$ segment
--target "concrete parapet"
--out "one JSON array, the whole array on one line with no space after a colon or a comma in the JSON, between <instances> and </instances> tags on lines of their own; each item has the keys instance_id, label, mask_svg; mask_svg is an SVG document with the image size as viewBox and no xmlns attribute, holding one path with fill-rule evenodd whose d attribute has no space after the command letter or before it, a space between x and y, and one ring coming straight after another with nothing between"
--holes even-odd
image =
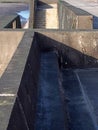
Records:
<instances>
[{"instance_id":1,"label":"concrete parapet","mask_svg":"<svg viewBox=\"0 0 98 130\"><path fill-rule=\"evenodd\" d=\"M29 24L29 28L33 28L34 24L35 14L37 6L37 1L39 0L30 0L30 13Z\"/></svg>"},{"instance_id":2,"label":"concrete parapet","mask_svg":"<svg viewBox=\"0 0 98 130\"><path fill-rule=\"evenodd\" d=\"M74 7L63 1L61 1L58 3L58 7L59 23L59 28L62 29L93 29L93 16L85 11L82 10L78 8Z\"/></svg>"},{"instance_id":3,"label":"concrete parapet","mask_svg":"<svg viewBox=\"0 0 98 130\"><path fill-rule=\"evenodd\" d=\"M24 130L25 130L25 120L20 102L18 102L18 101L20 100L16 99L18 90L21 83L23 73L27 60L32 43L33 35L33 33L30 34L32 35L25 34L22 41L20 43L15 52L13 57L10 62L5 72L2 76L0 80L0 114L1 112L0 121L0 130L8 130L12 128L14 130L16 129L21 130L24 126ZM15 32L11 31L10 33L12 37L14 33L15 34ZM9 38L9 32L6 31L6 33L8 36ZM21 121L22 125L19 124L20 120L22 121L22 123ZM12 118L14 113L14 117L12 120L11 116ZM16 41L16 38L14 38L14 41ZM16 125L13 124L13 120L14 122ZM11 39L10 37L9 42ZM20 34L19 31L18 34ZM9 48L11 48L10 45ZM23 122L22 119L23 119L24 119ZM22 31L21 33L23 33ZM0 38L1 40L1 36ZM7 37L6 39L8 39ZM12 46L14 46L13 44ZM9 51L11 51L10 49ZM17 105L17 101L18 103ZM4 33L5 35L5 32ZM17 34L17 31L16 33Z\"/></svg>"},{"instance_id":4,"label":"concrete parapet","mask_svg":"<svg viewBox=\"0 0 98 130\"><path fill-rule=\"evenodd\" d=\"M56 48L61 51L62 51L63 55L64 55L65 59L71 59L68 62L70 61L71 67L73 66L80 67L98 67L98 42L97 38L98 32L96 31L55 31L51 30L53 31L39 31L39 33L37 33L39 42L42 49L51 49Z\"/></svg>"},{"instance_id":5,"label":"concrete parapet","mask_svg":"<svg viewBox=\"0 0 98 130\"><path fill-rule=\"evenodd\" d=\"M36 106L38 99L38 85L39 81L43 87L43 84L49 81L49 85L53 87L55 91L54 83L53 86L50 83L50 81L54 82L55 81L60 80L56 78L56 75L59 79L56 68L57 66L58 70L61 65L62 63L63 64L65 68L83 68L88 67L86 68L98 67L98 40L97 42L98 31L71 31L41 30L28 30L26 31L19 31L6 31L6 37L12 36L12 34L21 35L20 39L19 37L17 44L18 43L16 51L14 50L13 56L8 65L0 80L0 114L1 112L0 121L0 130L32 130L35 128L36 110ZM50 62L51 64L49 65L47 61L48 57L46 55L45 64L47 63L47 66L44 66L45 70L46 69L48 65L47 73L50 74L51 71L51 76L49 77L53 77L52 73L56 74L55 78L51 79L51 78L48 81L49 75L48 76L47 80L43 80L40 82L39 80L39 75L43 76L44 77L46 73L45 74L43 67L43 63L41 67L40 65L41 59L41 54L42 52L46 53L49 51L57 52L56 55L56 63L52 55L49 57L51 57ZM12 43L18 37L10 37L9 41ZM2 39L5 34L5 32L0 32L2 34L0 38L2 42ZM41 73L40 74L40 69L42 66L43 73ZM59 58L63 57L61 62ZM51 66L54 67L52 71ZM6 55L5 52L2 56ZM51 61L51 59L53 61L53 65ZM55 98L54 94L52 98ZM53 103L53 107L54 105L56 103ZM0 53L3 50L1 49ZM90 116L88 112L87 112L89 116L88 117ZM14 44L12 45L10 46L14 46ZM88 107L86 110L88 111ZM57 63L59 63L59 64L58 66ZM74 85L73 88L74 90ZM92 124L93 126L93 121Z\"/></svg>"}]
</instances>

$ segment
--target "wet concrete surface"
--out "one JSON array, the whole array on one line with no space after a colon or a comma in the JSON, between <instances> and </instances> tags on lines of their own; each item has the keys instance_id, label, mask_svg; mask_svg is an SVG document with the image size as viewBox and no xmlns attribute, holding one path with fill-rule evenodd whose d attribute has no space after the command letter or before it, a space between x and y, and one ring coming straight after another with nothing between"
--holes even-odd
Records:
<instances>
[{"instance_id":1,"label":"wet concrete surface","mask_svg":"<svg viewBox=\"0 0 98 130\"><path fill-rule=\"evenodd\" d=\"M98 122L98 110L97 97L98 91L97 87L98 83L97 77L98 79L98 69L69 69L61 68L61 71L58 64L58 59L57 55L53 52L45 52L47 53L42 53L41 58L41 63L39 81L38 98L37 107L37 111L35 123L35 130L61 130L59 129L66 130L97 130L98 128L97 126ZM63 101L61 97L62 94L63 94L64 101L66 105L66 112L65 110ZM63 92L61 93L60 88L60 81L61 83L63 88L62 89ZM65 117L67 118L67 122L65 121ZM60 79L60 74L62 75Z\"/></svg>"},{"instance_id":2,"label":"wet concrete surface","mask_svg":"<svg viewBox=\"0 0 98 130\"><path fill-rule=\"evenodd\" d=\"M48 48L47 50L40 50L40 49L37 43L36 39L35 39L32 44L33 46L30 52L30 56L28 61L26 64L27 69L25 70L24 79L23 77L22 82L21 81L20 75L19 71L20 72L22 77L22 73L25 68L21 69L21 64L23 66L26 61L25 54L26 51L21 51L21 50L16 53L19 57L18 61L14 60L14 64L10 65L2 77L1 82L1 93L4 86L9 86L10 90L12 90L11 86L12 88L15 84L16 86L12 89L16 89L14 91L14 92L17 96L16 90L17 92L16 87L18 89L20 82L22 83L21 84L20 90L18 94L19 98L19 102L17 103L21 103L23 107L22 113L22 115L21 115L17 111L16 106L15 110L15 114L12 118L12 122L10 122L10 125L9 130L16 130L16 129L21 130L25 121L29 127L24 129L37 130L92 130L98 130L98 105L97 101L98 90L97 85L98 87L98 68L82 69L76 69L68 68L68 66L65 66L61 65L66 62L63 62L60 64L57 63L60 62L60 55L57 50L57 48L54 52L54 49L50 49L50 53ZM23 50L28 48L29 49L32 41L32 36L33 38L32 32L28 32L30 33L24 37L26 41L23 41L24 46ZM1 105L4 104L4 107L1 106L1 113L3 109L2 119L1 126L3 121L4 123L5 121L5 116L10 117L10 115L8 115L4 114L6 110L5 109L5 104L2 99L1 101ZM8 110L6 114L11 114L12 106L14 102L13 103L9 109L7 108ZM9 120L7 117L6 120L5 127L3 124L2 129L2 130L6 130L3 128L6 127ZM20 59L25 60L24 62L18 62ZM21 116L26 117L24 121L23 121ZM44 42L47 43L47 39L44 38ZM48 42L51 46L51 42L48 38ZM37 77L37 73L39 76L39 80L35 77ZM30 43L29 47L28 45L28 40ZM21 56L20 57L19 52L21 52ZM12 80L13 78L13 73L14 75L14 80ZM45 51L45 52L39 52L41 51ZM40 57L40 53L41 53L41 59ZM7 71L10 69L12 71ZM16 118L18 120L15 122ZM66 109L63 108L66 106ZM12 65L16 65L16 69L15 66ZM39 66L40 64L40 68L39 70ZM70 54L73 55L74 53ZM38 71L36 74L37 69ZM8 101L10 104L9 99ZM71 64L70 67L72 67ZM10 110L10 113L8 111ZM25 114L23 114L24 111ZM97 38L97 33L96 36ZM66 59L65 57L64 60ZM37 85L38 82L38 87ZM37 102L36 100L37 97ZM22 120L23 122L20 121ZM29 50L28 51L29 54Z\"/></svg>"},{"instance_id":3,"label":"wet concrete surface","mask_svg":"<svg viewBox=\"0 0 98 130\"><path fill-rule=\"evenodd\" d=\"M77 70L76 73L78 74L81 85L82 83L83 88L85 91L87 95L89 100L90 100L92 111L94 111L95 116L96 114L97 125L98 123L98 69L97 68L93 69L95 68L91 69L89 69Z\"/></svg>"},{"instance_id":4,"label":"wet concrete surface","mask_svg":"<svg viewBox=\"0 0 98 130\"><path fill-rule=\"evenodd\" d=\"M61 97L59 86L60 86L59 79L60 74L59 76L58 60L56 54L52 52L47 52L49 53L42 53L41 58L41 68L39 80L38 100L37 107L36 121L35 126L35 130L67 130L67 128L65 126L64 108Z\"/></svg>"},{"instance_id":5,"label":"wet concrete surface","mask_svg":"<svg viewBox=\"0 0 98 130\"><path fill-rule=\"evenodd\" d=\"M67 103L67 110L69 114L69 115L68 119L69 117L68 123L69 121L69 126L70 130L97 130L97 124L95 114L91 108L90 100L89 100L88 96L85 91L83 86L81 84L77 76L77 74L74 70L70 69L64 69L62 70L63 82L62 81L64 89L65 95L65 100ZM89 90L89 83L88 85L89 80L86 80L86 86L87 86ZM86 77L87 77L87 74L86 76L84 72L84 75L81 76L81 79L84 81L83 79L86 79L84 78L82 78L83 76ZM81 73L80 72L79 70L79 77ZM93 76L95 75L91 74L93 78ZM95 95L94 92L93 94ZM93 82L93 79L92 80Z\"/></svg>"}]
</instances>

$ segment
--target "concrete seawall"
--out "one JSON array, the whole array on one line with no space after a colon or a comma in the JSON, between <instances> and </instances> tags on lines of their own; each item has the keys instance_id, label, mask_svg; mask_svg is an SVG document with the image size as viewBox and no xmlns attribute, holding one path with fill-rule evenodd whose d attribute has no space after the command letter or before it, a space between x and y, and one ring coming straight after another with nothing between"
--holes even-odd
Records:
<instances>
[{"instance_id":1,"label":"concrete seawall","mask_svg":"<svg viewBox=\"0 0 98 130\"><path fill-rule=\"evenodd\" d=\"M38 77L40 62L40 51L38 46L36 42L36 39L34 38L33 42L32 42L28 57L26 62L23 74L20 85L19 86L18 94L16 99L16 103L15 104L11 115L10 122L8 128L8 130L15 129L21 130L22 129L26 130L29 129L34 129L35 115L36 111L37 95L37 87ZM20 123L20 121L21 122L21 126ZM22 120L22 123L21 121Z\"/></svg>"},{"instance_id":2,"label":"concrete seawall","mask_svg":"<svg viewBox=\"0 0 98 130\"><path fill-rule=\"evenodd\" d=\"M20 96L18 96L20 93L19 88L22 89L20 88L22 87L18 87L23 85L23 80L21 79L24 79L23 74L25 67L29 69L30 69L30 67L29 63L28 62L32 62L31 61L27 61L28 56L30 51L30 49L32 45L33 36L33 32L29 34L27 33L24 34L23 38L15 52L9 64L8 65L6 70L2 76L0 80L0 111L1 115L0 128L1 130L12 129L17 129L21 130L21 128L24 128L24 130L26 125L25 120L23 113L25 111L21 110L25 108L21 106L21 100ZM15 33L17 34L17 30L16 32L11 31L10 34L11 34L10 36ZM26 61L27 62L29 64L26 66ZM8 34L10 33L6 31L6 34ZM17 96L17 93L19 90L19 94ZM19 33L21 34L25 33L23 32ZM9 42L12 38L12 36L10 40L9 38ZM21 123L20 125L20 121L22 121ZM12 48L14 46L13 44ZM15 40L17 39L12 39ZM31 72L30 70L29 73ZM14 120L14 125L13 123ZM22 85L21 83L22 81ZM25 82L24 83L25 85ZM10 120L12 121L9 121Z\"/></svg>"},{"instance_id":3,"label":"concrete seawall","mask_svg":"<svg viewBox=\"0 0 98 130\"><path fill-rule=\"evenodd\" d=\"M65 31L67 32L63 31L37 31L40 33L37 33L39 42L41 43L40 45L42 49L49 49L58 48L56 49L61 50L61 54L62 53L66 59L70 59L70 62L71 66L82 67L98 67L98 54L97 45L98 47L97 38L98 32L96 31Z\"/></svg>"},{"instance_id":4,"label":"concrete seawall","mask_svg":"<svg viewBox=\"0 0 98 130\"><path fill-rule=\"evenodd\" d=\"M9 17L10 22L6 23L6 17L5 20L5 24L1 24L1 28L7 27L14 28L9 30L5 29L0 30L0 96L0 130L66 130L98 130L98 105L97 101L98 89L98 30L92 30L94 26L95 17L88 13L78 8L76 8L63 1L53 0L30 0L30 17L29 26L31 29L26 30L14 29L20 25L19 16ZM13 8L17 6L14 11L18 8L18 5L14 5L15 4L9 5L5 4L4 7L6 6L9 7L13 5ZM49 30L45 28L42 30L43 25L47 25L50 24ZM34 29L33 25L38 21L38 25ZM56 24L57 21L57 28L53 29ZM41 14L41 10L46 11ZM24 8L19 8L20 10ZM51 14L51 17L48 16ZM12 12L11 10L8 12ZM58 26L59 21L59 28Z\"/></svg>"},{"instance_id":5,"label":"concrete seawall","mask_svg":"<svg viewBox=\"0 0 98 130\"><path fill-rule=\"evenodd\" d=\"M58 2L58 7L59 23L59 28L62 29L93 29L93 15L92 15L89 13L85 11L75 7L63 1L59 1L61 2Z\"/></svg>"},{"instance_id":6,"label":"concrete seawall","mask_svg":"<svg viewBox=\"0 0 98 130\"><path fill-rule=\"evenodd\" d=\"M66 84L64 85L62 84L62 80L59 76L62 68L69 69L67 68L89 68L98 67L97 58L98 60L98 52L95 48L95 44L97 46L97 39L98 31L76 31L78 32L70 31L58 31L48 30L50 31L42 30L28 30L26 31L20 31L20 33L17 31L6 31L6 37L10 37L9 43L14 49L13 55L9 63L0 80L0 114L1 112L0 130L17 130L15 129L22 130L33 130L36 128L41 129L40 124L38 119L39 126L35 127L37 110L38 99L38 90L42 90L39 94L41 96L40 99L42 99L42 106L46 98L43 99L44 87L48 94L47 99L49 102L49 109L47 109L47 105L40 107L40 111L41 115L40 114L41 119L45 120L44 117L48 118L47 114L48 114L46 110L49 110L50 114L49 119L51 124L51 128L56 128L56 124L55 121L57 120L62 122L61 120L65 121L65 126L63 127L64 122L61 127L67 129L69 120L62 118L60 114L58 114L58 118L55 118L55 114L51 114L54 110L54 105L52 104L58 103L61 107L57 109L58 113L64 111L65 118L69 118L69 117L66 113L70 112L70 106L68 110L65 109L66 103L66 96L63 91L66 89ZM86 125L87 130L91 129L95 130L97 122L95 118L93 123L93 114L92 110L89 114L89 108L85 108L87 113L86 118L90 117L89 122L91 125ZM47 88L45 84L47 81L47 85L50 85L50 81L54 82L54 83L51 89L56 89L55 96L51 92L47 91ZM46 58L42 64L41 62L41 56L43 52L46 53ZM48 80L47 74L45 73L52 74L56 75L52 80ZM79 90L81 85L80 86L80 81L76 78L74 78L75 81L78 80L77 90ZM80 71L76 74L80 76L80 80L84 83L86 82L81 77ZM83 85L83 93L80 94L84 102L83 94L86 93ZM91 85L93 82L97 76L94 72L92 75L96 77L92 80ZM13 42L15 41L17 44L16 50ZM85 102L85 107L90 105L88 102ZM72 124L77 123L79 117L77 114L77 120ZM51 71L52 67L57 67L55 72L53 68L53 70ZM39 76L43 77L43 80L39 81ZM19 34L20 37L16 42L15 40ZM53 52L53 57L51 53L48 55L48 51L49 52ZM69 74L68 82L70 82L70 73ZM15 33L15 38L13 35L13 41L11 36ZM55 98L56 94L58 96L57 101ZM74 89L74 83L72 91L76 91ZM81 116L83 121L85 116ZM52 119L54 119L54 124L52 124ZM45 126L50 125L46 122ZM6 49L9 50L8 46L7 44ZM73 121L74 114L71 118ZM1 32L4 36L5 32ZM5 52L2 56L6 56ZM79 99L80 104L82 99ZM79 106L77 109L80 112ZM78 127L76 124L74 128ZM57 85L58 84L58 88L55 88ZM81 123L81 129L83 124ZM4 57L2 57L3 62ZM82 128L85 130L85 127ZM49 58L47 61L47 57ZM46 80L45 78L44 76L46 76ZM54 60L56 63L55 65ZM53 98L56 100L51 99ZM49 67L49 69L46 68ZM70 103L76 103L75 102ZM46 112L46 116L45 113L43 113ZM54 73L57 72L59 73ZM86 85L88 88L87 84ZM89 99L84 99L87 100ZM82 109L81 110L83 113ZM97 115L97 110L96 113ZM44 125L45 121L43 124Z\"/></svg>"}]
</instances>

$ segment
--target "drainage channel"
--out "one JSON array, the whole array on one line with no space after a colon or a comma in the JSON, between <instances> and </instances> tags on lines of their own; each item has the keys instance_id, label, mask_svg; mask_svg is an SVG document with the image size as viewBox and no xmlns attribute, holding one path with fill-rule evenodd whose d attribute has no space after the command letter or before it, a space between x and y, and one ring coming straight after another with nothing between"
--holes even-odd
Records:
<instances>
[{"instance_id":1,"label":"drainage channel","mask_svg":"<svg viewBox=\"0 0 98 130\"><path fill-rule=\"evenodd\" d=\"M37 112L36 117L35 130L68 130L66 127L64 111L64 107L63 105L61 96L59 86L60 86L59 81L59 69L58 60L57 56L55 52L48 52L46 53L42 53L41 58L41 65L40 69L39 84L38 95Z\"/></svg>"}]
</instances>

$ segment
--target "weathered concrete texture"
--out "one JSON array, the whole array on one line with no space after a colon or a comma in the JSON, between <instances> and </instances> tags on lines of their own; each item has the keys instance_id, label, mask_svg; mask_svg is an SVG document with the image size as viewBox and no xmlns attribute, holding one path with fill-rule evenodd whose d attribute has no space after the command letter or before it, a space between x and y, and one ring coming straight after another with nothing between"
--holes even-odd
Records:
<instances>
[{"instance_id":1,"label":"weathered concrete texture","mask_svg":"<svg viewBox=\"0 0 98 130\"><path fill-rule=\"evenodd\" d=\"M32 35L24 35L23 39L20 43L14 55L5 72L0 79L0 116L0 130L7 130L8 124L10 119L14 104L15 104L16 96L17 98L17 93L19 88L23 73L27 59L30 49L32 42L33 32ZM20 35L20 36L25 32L21 32L19 33L18 31L14 32L8 32L8 33L4 31L5 32L1 32L2 36L0 38L4 38L2 39L6 40L11 36L9 42L5 41L5 43L13 43L14 43L16 39L17 42L16 36L15 38L13 34ZM8 49L7 53L9 50L10 49L13 50L14 45L10 45L12 46L8 46L6 49ZM19 120L15 120L14 122L15 124L15 121L21 121ZM7 35L6 38L3 36ZM17 129L15 128L13 128L13 130ZM1 49L0 53L2 51ZM15 117L17 118L16 115ZM9 49L7 48L9 47ZM11 42L12 41L14 42Z\"/></svg>"},{"instance_id":2,"label":"weathered concrete texture","mask_svg":"<svg viewBox=\"0 0 98 130\"><path fill-rule=\"evenodd\" d=\"M29 128L25 130L29 130L33 130L34 128L36 110L37 96L37 89L38 79L40 64L40 51L38 46L36 42L36 40L34 40L32 44L32 45L29 55L25 69L22 80L20 86L18 94L19 99L22 106L25 118L26 123L28 127ZM13 130L14 126L14 122L12 127L12 124L9 128ZM20 130L21 130L21 127L17 127L17 126L16 124L16 128ZM15 115L13 115L12 119L13 121L13 119ZM20 124L20 122L16 123L19 124Z\"/></svg>"},{"instance_id":3,"label":"weathered concrete texture","mask_svg":"<svg viewBox=\"0 0 98 130\"><path fill-rule=\"evenodd\" d=\"M0 78L1 76L5 70L14 54L17 48L23 37L24 33L24 31L1 31L0 34Z\"/></svg>"},{"instance_id":4,"label":"weathered concrete texture","mask_svg":"<svg viewBox=\"0 0 98 130\"><path fill-rule=\"evenodd\" d=\"M96 0L62 0L65 1L74 6L81 9L86 11L93 15L98 17L98 10L97 12L98 8L98 1Z\"/></svg>"},{"instance_id":5,"label":"weathered concrete texture","mask_svg":"<svg viewBox=\"0 0 98 130\"><path fill-rule=\"evenodd\" d=\"M64 114L65 118L70 116L65 114L66 110L62 110L66 103L65 99L65 104L60 96L64 95L57 89L60 89L59 82L61 86L61 81L63 81L59 79L59 74L57 70L64 67L66 68L71 67L79 68L90 67L98 67L98 45L97 41L98 31L74 31L38 30L27 30L24 35L24 31L20 31L16 30L16 31L1 31L0 33L0 37L2 45L1 47L0 53L2 53L1 60L4 64L4 56L6 61L8 55L11 59L9 63L0 80L0 115L1 113L0 122L0 130L34 130L36 125L36 129L40 128L46 123L45 127L50 126L47 128L56 129L60 129L62 126L62 130L65 126L64 125L63 111L65 112ZM69 102L69 108L68 112L70 112L71 118L71 124L72 128L79 128L81 125L80 130L88 130L95 128L96 124L96 120L93 116L98 114L96 108L97 110L97 97L93 96L93 94L97 95L97 82L96 80L98 75L95 69L95 71L88 80L90 73L84 73L84 74L80 71L74 71L74 73L69 71L68 75L63 75L67 78L64 78L67 85L69 85L69 90L71 103L71 106ZM94 101L94 108L95 114L93 114L92 110L89 111L88 107L90 99ZM39 99L42 94L41 101L46 102L44 106L39 105L38 100L38 93L39 91ZM48 55L48 51L55 51L59 59L53 54ZM46 91L44 88L44 82L43 78L45 78L45 83L49 81L49 86L45 85ZM36 119L36 111L39 117L40 114L42 120ZM83 96L84 92L88 97L86 101ZM55 123L51 125L47 123L47 121L48 120ZM41 52L47 53L41 58ZM84 88L84 86L87 86L87 94ZM92 91L94 84L96 91ZM12 53L10 57L9 48ZM47 98L46 97L45 93L49 94ZM81 112L83 114L81 119L80 116ZM70 95L74 95L74 99L70 96ZM81 124L78 127L78 121L80 121L79 124ZM58 67L57 63L59 61L59 67ZM90 91L88 85L90 86L91 90ZM47 105L51 106L51 110L48 106ZM8 42L5 40L9 38ZM38 102L38 109L36 107ZM5 48L7 53L4 52ZM41 66L39 65L41 60ZM67 88L65 87L66 91L67 93ZM54 91L52 96L52 90ZM43 111L40 111L42 107ZM44 110L44 109L48 109L44 112ZM74 108L77 111L73 111ZM35 124L35 118L37 122ZM59 105L60 107L55 108ZM34 36L34 31L36 32ZM15 52L15 47L17 48ZM39 80L39 85L37 84ZM43 112L44 114L45 118L43 116ZM92 78L92 81L89 80ZM16 43L14 47L14 43ZM85 75L83 79L83 75ZM81 100L83 101L81 104ZM69 99L66 100L69 101ZM44 120L44 122L41 121Z\"/></svg>"},{"instance_id":6,"label":"weathered concrete texture","mask_svg":"<svg viewBox=\"0 0 98 130\"><path fill-rule=\"evenodd\" d=\"M38 28L53 29L58 29L58 17L57 8L57 4L46 4L45 6L44 2L42 5L37 7L35 14L34 27L34 28Z\"/></svg>"},{"instance_id":7,"label":"weathered concrete texture","mask_svg":"<svg viewBox=\"0 0 98 130\"><path fill-rule=\"evenodd\" d=\"M83 67L98 67L98 42L97 38L98 32L96 31L71 31L65 31L67 32L61 31L39 31L39 33L37 33L39 42L42 49L51 49L56 48L61 51L61 53L64 55L65 63L67 58L67 60L69 59L68 63L72 65L70 66Z\"/></svg>"},{"instance_id":8,"label":"weathered concrete texture","mask_svg":"<svg viewBox=\"0 0 98 130\"><path fill-rule=\"evenodd\" d=\"M33 28L34 24L35 12L36 6L36 2L33 1L35 0L30 0L30 13L29 24L29 28Z\"/></svg>"},{"instance_id":9,"label":"weathered concrete texture","mask_svg":"<svg viewBox=\"0 0 98 130\"><path fill-rule=\"evenodd\" d=\"M69 4L63 1L61 1L58 3L58 7L59 23L59 28L62 29L92 29L93 27L93 16L85 11L84 11Z\"/></svg>"},{"instance_id":10,"label":"weathered concrete texture","mask_svg":"<svg viewBox=\"0 0 98 130\"><path fill-rule=\"evenodd\" d=\"M32 31L27 33L26 34L24 38L25 41L22 42L22 47L24 43L24 47L26 48L20 48L23 53L27 53L24 55L22 55L26 62L25 63L21 61L21 57L22 58L20 55L20 60L22 65L20 65L21 68L24 64L25 65L24 70L22 68L20 72L22 72L22 77L20 83L17 87L18 92L17 99L14 106L10 119L8 127L8 130L17 130L15 129L22 130L20 129L29 130L27 129L32 130L34 129L35 117L36 112L37 94L37 85L39 69L40 61L40 50L36 42L36 41L35 37L33 40L33 33ZM23 119L22 122L19 120ZM29 50L29 55L27 55L28 53ZM20 74L19 72L17 75L17 77L19 73ZM29 48L28 49L28 50L25 49ZM18 113L19 111L20 115Z\"/></svg>"}]
</instances>

